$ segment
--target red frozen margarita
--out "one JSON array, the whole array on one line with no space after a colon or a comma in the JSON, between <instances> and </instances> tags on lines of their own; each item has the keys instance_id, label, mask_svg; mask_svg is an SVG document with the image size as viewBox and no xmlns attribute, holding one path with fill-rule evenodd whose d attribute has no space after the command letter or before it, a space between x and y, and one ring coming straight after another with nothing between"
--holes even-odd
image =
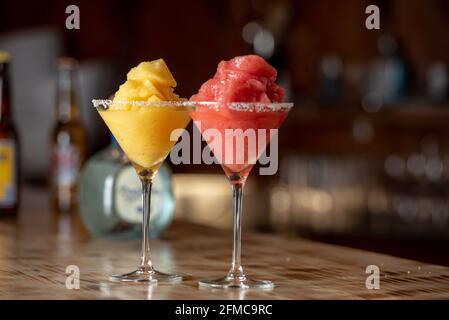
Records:
<instances>
[{"instance_id":1,"label":"red frozen margarita","mask_svg":"<svg viewBox=\"0 0 449 320\"><path fill-rule=\"evenodd\" d=\"M249 55L245 56L239 56L227 61L220 62L214 77L203 84L198 93L192 96L190 100L196 102L201 102L205 104L198 104L190 114L217 159L223 167L228 177L236 175L246 178L255 163L267 146L273 133L270 129L278 129L288 113L282 105L268 104L282 102L284 98L284 89L275 83L277 71L262 58L256 55ZM216 138L219 132L220 138Z\"/></svg>"},{"instance_id":2,"label":"red frozen margarita","mask_svg":"<svg viewBox=\"0 0 449 320\"><path fill-rule=\"evenodd\" d=\"M256 288L269 289L273 287L273 282L265 280L256 280L246 277L241 264L241 226L243 186L250 171L264 151L270 140L285 119L292 103L282 103L284 98L284 90L275 83L277 71L262 58L255 55L249 55L234 58L228 61L223 61L219 63L215 76L203 84L197 94L190 97L193 104L190 114L199 130L223 168L232 185L233 191L233 239L232 262L230 270L224 278L208 280L202 280L198 283L202 286L218 288ZM272 149L269 156L273 158Z\"/></svg>"}]
</instances>

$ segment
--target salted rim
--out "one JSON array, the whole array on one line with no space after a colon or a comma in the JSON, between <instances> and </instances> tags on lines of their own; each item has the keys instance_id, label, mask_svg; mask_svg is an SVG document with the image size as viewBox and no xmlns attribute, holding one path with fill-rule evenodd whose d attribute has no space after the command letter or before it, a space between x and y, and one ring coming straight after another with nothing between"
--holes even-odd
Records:
<instances>
[{"instance_id":1,"label":"salted rim","mask_svg":"<svg viewBox=\"0 0 449 320\"><path fill-rule=\"evenodd\" d=\"M108 99L93 99L92 102L95 108L101 107L106 108L106 107L127 105L143 107L186 107L205 106L217 110L221 108L222 106L227 105L230 109L238 111L257 112L261 112L265 111L269 112L276 111L287 111L291 109L294 104L290 102L263 103L259 102L236 102L224 103L213 101L153 101L155 102L141 101L113 100Z\"/></svg>"}]
</instances>

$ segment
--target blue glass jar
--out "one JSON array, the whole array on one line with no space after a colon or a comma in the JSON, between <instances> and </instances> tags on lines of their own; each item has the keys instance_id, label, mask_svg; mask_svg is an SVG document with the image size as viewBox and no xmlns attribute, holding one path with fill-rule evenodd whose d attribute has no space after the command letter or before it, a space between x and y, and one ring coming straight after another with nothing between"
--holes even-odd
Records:
<instances>
[{"instance_id":1,"label":"blue glass jar","mask_svg":"<svg viewBox=\"0 0 449 320\"><path fill-rule=\"evenodd\" d=\"M114 238L139 238L141 234L142 218L143 213L142 206L142 190L140 181L134 169L113 137L111 144L105 149L92 156L84 167L81 175L80 186L79 212L85 225L91 234L95 236ZM171 183L171 172L167 166L162 165L153 182L151 201L150 226L149 233L151 238L158 237L167 227L173 219L175 204Z\"/></svg>"}]
</instances>

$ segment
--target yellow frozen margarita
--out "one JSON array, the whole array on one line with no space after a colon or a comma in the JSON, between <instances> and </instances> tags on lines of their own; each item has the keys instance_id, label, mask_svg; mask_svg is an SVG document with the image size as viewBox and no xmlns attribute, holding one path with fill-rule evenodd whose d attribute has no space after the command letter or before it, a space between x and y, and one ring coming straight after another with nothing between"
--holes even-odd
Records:
<instances>
[{"instance_id":1,"label":"yellow frozen margarita","mask_svg":"<svg viewBox=\"0 0 449 320\"><path fill-rule=\"evenodd\" d=\"M108 109L99 111L101 116L130 160L135 166L139 174L154 175L170 151L179 136L175 136L170 139L171 133L176 129L184 129L190 120L187 110L183 107L160 104L164 101L184 101L173 91L176 86L176 82L163 59L159 59L149 62L143 62L129 71L127 75L127 80L114 95L114 102Z\"/></svg>"}]
</instances>

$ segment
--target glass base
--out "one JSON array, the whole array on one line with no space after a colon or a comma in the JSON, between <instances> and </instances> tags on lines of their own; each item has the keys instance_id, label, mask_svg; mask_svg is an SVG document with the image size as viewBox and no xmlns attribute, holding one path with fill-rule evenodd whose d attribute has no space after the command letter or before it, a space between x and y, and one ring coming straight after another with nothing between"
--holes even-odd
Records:
<instances>
[{"instance_id":1,"label":"glass base","mask_svg":"<svg viewBox=\"0 0 449 320\"><path fill-rule=\"evenodd\" d=\"M128 282L151 283L178 283L182 281L182 277L178 275L174 274L168 274L160 272L151 268L147 268L139 267L138 269L132 272L120 275L112 275L108 278L112 281Z\"/></svg>"},{"instance_id":2,"label":"glass base","mask_svg":"<svg viewBox=\"0 0 449 320\"><path fill-rule=\"evenodd\" d=\"M249 278L245 276L241 277L233 277L229 275L223 278L208 280L203 280L199 281L199 285L203 287L216 288L226 289L226 288L249 289L261 289L268 290L273 289L274 285L271 281L265 280L257 280Z\"/></svg>"}]
</instances>

